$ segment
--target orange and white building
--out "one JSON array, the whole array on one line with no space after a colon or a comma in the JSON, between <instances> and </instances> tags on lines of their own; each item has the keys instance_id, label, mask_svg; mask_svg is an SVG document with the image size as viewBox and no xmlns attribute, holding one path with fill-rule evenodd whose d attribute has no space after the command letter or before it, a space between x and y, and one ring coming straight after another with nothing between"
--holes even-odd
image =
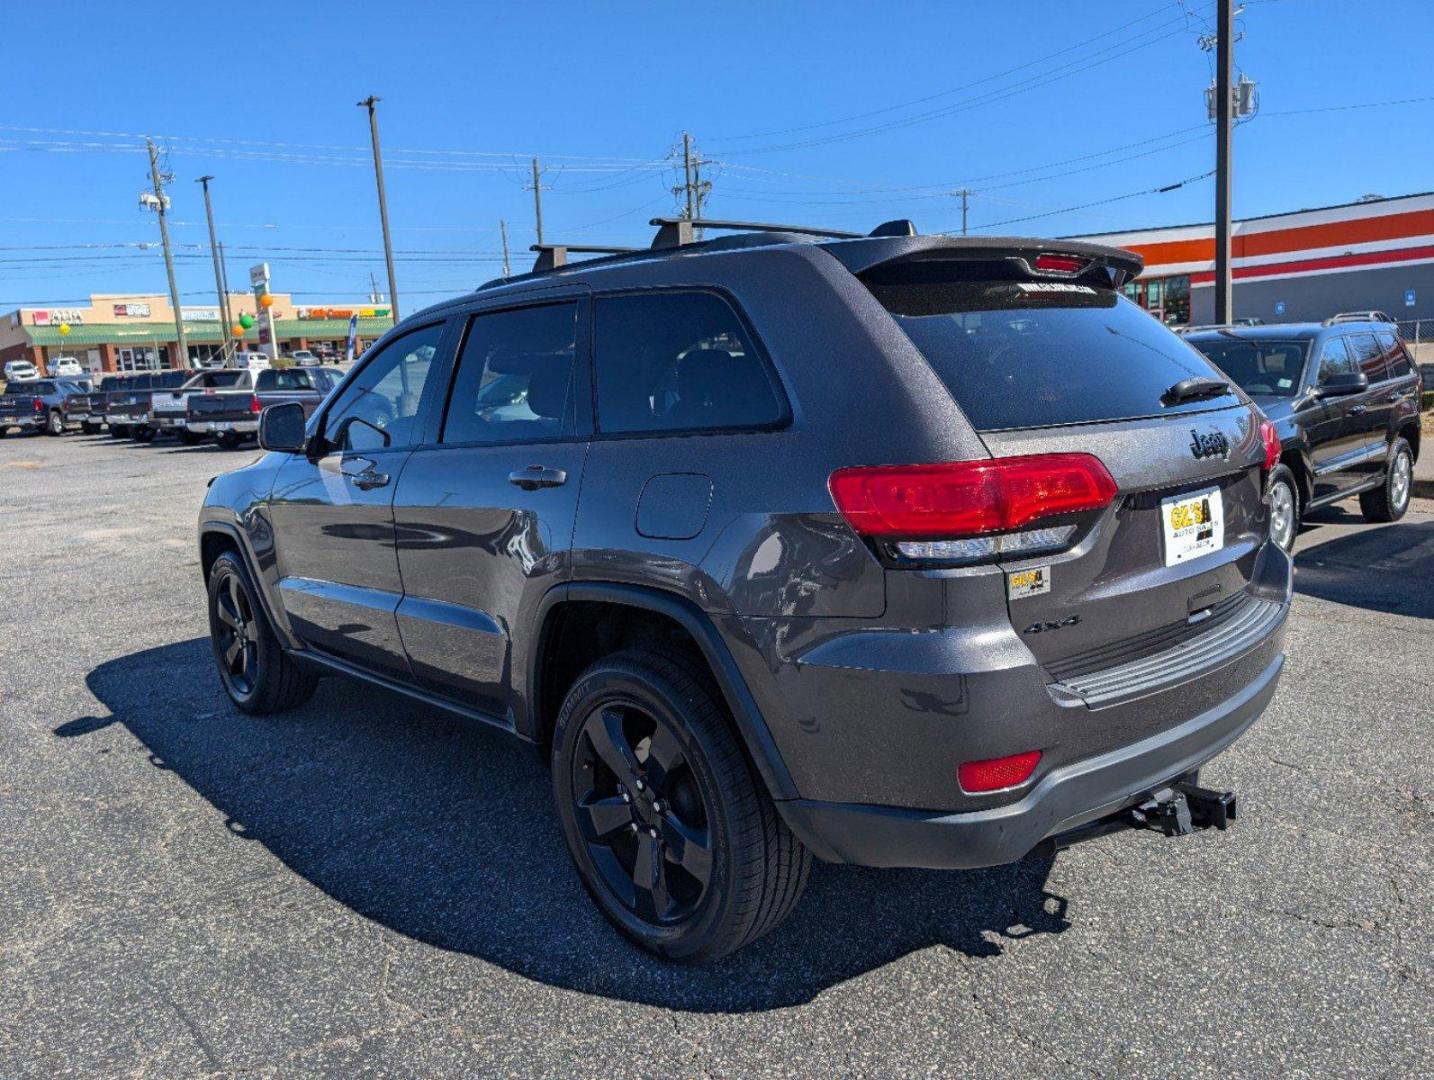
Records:
<instances>
[{"instance_id":1,"label":"orange and white building","mask_svg":"<svg viewBox=\"0 0 1434 1080\"><path fill-rule=\"evenodd\" d=\"M1397 320L1434 316L1434 192L1393 198L1370 197L1354 203L1234 221L1232 237L1235 318L1258 318L1267 323L1321 320L1341 311L1382 310ZM1213 322L1214 226L1208 223L1079 237L1135 250L1145 258L1146 266L1140 278L1127 284L1125 293L1171 325Z\"/></svg>"}]
</instances>

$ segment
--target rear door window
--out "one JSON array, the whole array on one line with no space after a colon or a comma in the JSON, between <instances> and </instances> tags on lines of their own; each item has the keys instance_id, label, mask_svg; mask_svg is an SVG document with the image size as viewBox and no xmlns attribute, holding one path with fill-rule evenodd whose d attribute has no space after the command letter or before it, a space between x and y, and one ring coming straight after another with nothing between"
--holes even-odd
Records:
<instances>
[{"instance_id":1,"label":"rear door window","mask_svg":"<svg viewBox=\"0 0 1434 1080\"><path fill-rule=\"evenodd\" d=\"M933 368L977 431L1043 427L1177 414L1227 407L1240 399L1232 392L1167 404L1167 390L1184 379L1221 377L1205 357L1133 303L1108 288L1072 282L1034 282L1005 265L992 263L923 262L881 267L862 279Z\"/></svg>"},{"instance_id":2,"label":"rear door window","mask_svg":"<svg viewBox=\"0 0 1434 1080\"><path fill-rule=\"evenodd\" d=\"M1358 333L1349 335L1349 346L1357 369L1365 374L1370 384L1386 380L1389 376L1386 358L1374 335L1370 333Z\"/></svg>"},{"instance_id":3,"label":"rear door window","mask_svg":"<svg viewBox=\"0 0 1434 1080\"><path fill-rule=\"evenodd\" d=\"M566 302L476 315L470 325L460 357L441 440L445 443L499 443L559 438L575 433L575 404L572 391L577 334L577 303Z\"/></svg>"},{"instance_id":4,"label":"rear door window","mask_svg":"<svg viewBox=\"0 0 1434 1080\"><path fill-rule=\"evenodd\" d=\"M1398 378L1410 375L1413 369L1409 357L1402 344L1392 332L1380 331L1375 334L1377 340L1389 366L1391 377Z\"/></svg>"},{"instance_id":5,"label":"rear door window","mask_svg":"<svg viewBox=\"0 0 1434 1080\"><path fill-rule=\"evenodd\" d=\"M785 420L786 411L774 378L733 308L719 295L702 292L655 292L598 298L595 305L595 362L599 431L606 433L747 430L773 426Z\"/></svg>"}]
</instances>

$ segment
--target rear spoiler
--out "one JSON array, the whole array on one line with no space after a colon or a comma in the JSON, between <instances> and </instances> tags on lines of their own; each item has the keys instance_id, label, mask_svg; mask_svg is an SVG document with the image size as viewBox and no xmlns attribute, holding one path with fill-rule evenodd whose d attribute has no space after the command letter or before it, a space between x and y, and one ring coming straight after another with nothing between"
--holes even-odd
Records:
<instances>
[{"instance_id":1,"label":"rear spoiler","mask_svg":"<svg viewBox=\"0 0 1434 1080\"><path fill-rule=\"evenodd\" d=\"M821 246L855 275L865 274L880 266L907 261L1020 260L1033 276L1047 276L1031 268L1041 255L1069 255L1089 260L1090 265L1079 271L1084 274L1094 267L1103 267L1108 270L1113 289L1140 274L1144 267L1143 257L1129 250L1081 241L1015 237L973 237L914 236L910 237L846 240ZM1051 273L1053 277L1072 277L1067 273Z\"/></svg>"}]
</instances>

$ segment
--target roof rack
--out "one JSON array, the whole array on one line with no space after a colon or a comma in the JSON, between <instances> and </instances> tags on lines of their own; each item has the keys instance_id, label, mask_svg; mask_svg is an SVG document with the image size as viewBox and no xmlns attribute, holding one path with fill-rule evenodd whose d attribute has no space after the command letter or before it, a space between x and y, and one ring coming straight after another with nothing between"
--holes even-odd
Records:
<instances>
[{"instance_id":1,"label":"roof rack","mask_svg":"<svg viewBox=\"0 0 1434 1080\"><path fill-rule=\"evenodd\" d=\"M1382 322L1394 324L1395 320L1386 313L1376 310L1367 310L1338 313L1325 320L1323 324L1327 326L1345 322L1367 321Z\"/></svg>"},{"instance_id":2,"label":"roof rack","mask_svg":"<svg viewBox=\"0 0 1434 1080\"><path fill-rule=\"evenodd\" d=\"M656 249L685 246L696 242L695 230L706 229L759 232L779 232L822 237L832 239L851 239L862 238L868 234L809 226L737 221L659 217L650 220L650 225L660 228L651 246Z\"/></svg>"},{"instance_id":3,"label":"roof rack","mask_svg":"<svg viewBox=\"0 0 1434 1080\"><path fill-rule=\"evenodd\" d=\"M536 273L554 269L568 265L568 254L587 254L610 255L631 253L642 249L626 246L614 246L559 244L535 244L530 246L530 250L538 253L532 271Z\"/></svg>"}]
</instances>

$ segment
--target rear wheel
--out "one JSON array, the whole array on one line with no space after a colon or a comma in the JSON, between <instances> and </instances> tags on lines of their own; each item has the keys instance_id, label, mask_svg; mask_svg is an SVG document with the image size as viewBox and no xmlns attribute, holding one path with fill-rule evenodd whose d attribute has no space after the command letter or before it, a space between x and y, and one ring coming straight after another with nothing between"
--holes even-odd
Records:
<instances>
[{"instance_id":1,"label":"rear wheel","mask_svg":"<svg viewBox=\"0 0 1434 1080\"><path fill-rule=\"evenodd\" d=\"M1280 465L1271 473L1268 490L1268 499L1270 519L1270 539L1287 552L1292 550L1299 527L1299 490L1293 474L1288 467Z\"/></svg>"},{"instance_id":2,"label":"rear wheel","mask_svg":"<svg viewBox=\"0 0 1434 1080\"><path fill-rule=\"evenodd\" d=\"M190 446L197 445L203 441L203 436L185 429L178 429L177 436L180 441L183 445Z\"/></svg>"},{"instance_id":3,"label":"rear wheel","mask_svg":"<svg viewBox=\"0 0 1434 1080\"><path fill-rule=\"evenodd\" d=\"M222 432L216 436L216 440L219 446L225 450L235 450L241 445L241 436L233 432Z\"/></svg>"},{"instance_id":4,"label":"rear wheel","mask_svg":"<svg viewBox=\"0 0 1434 1080\"><path fill-rule=\"evenodd\" d=\"M300 669L284 651L264 615L248 572L239 556L231 551L219 555L210 572L208 586L208 606L212 650L222 683L231 700L243 711L260 715L279 712L299 706L310 698L317 684L316 677Z\"/></svg>"},{"instance_id":5,"label":"rear wheel","mask_svg":"<svg viewBox=\"0 0 1434 1080\"><path fill-rule=\"evenodd\" d=\"M130 431L127 425L119 425L111 424L109 427L109 433L111 437L120 439L129 437Z\"/></svg>"},{"instance_id":6,"label":"rear wheel","mask_svg":"<svg viewBox=\"0 0 1434 1080\"><path fill-rule=\"evenodd\" d=\"M783 823L751 769L700 668L686 658L634 648L596 662L572 685L555 726L552 771L555 798L566 841L583 883L602 911L625 935L644 948L673 960L708 960L726 955L777 926L795 906L809 874L811 855Z\"/></svg>"},{"instance_id":7,"label":"rear wheel","mask_svg":"<svg viewBox=\"0 0 1434 1080\"><path fill-rule=\"evenodd\" d=\"M1367 521L1384 523L1398 521L1407 511L1412 488L1413 454L1408 444L1403 438L1396 438L1390 450L1389 462L1383 482L1379 487L1360 495L1360 504L1363 515Z\"/></svg>"},{"instance_id":8,"label":"rear wheel","mask_svg":"<svg viewBox=\"0 0 1434 1080\"><path fill-rule=\"evenodd\" d=\"M51 410L48 416L45 430L47 435L56 436L62 435L64 431L64 422L63 415L59 409Z\"/></svg>"},{"instance_id":9,"label":"rear wheel","mask_svg":"<svg viewBox=\"0 0 1434 1080\"><path fill-rule=\"evenodd\" d=\"M94 435L99 433L101 429L101 425L93 422L86 421L82 423L82 431L88 435Z\"/></svg>"},{"instance_id":10,"label":"rear wheel","mask_svg":"<svg viewBox=\"0 0 1434 1080\"><path fill-rule=\"evenodd\" d=\"M132 438L136 441L142 443L148 443L153 441L157 435L156 429L146 426L135 428L132 434Z\"/></svg>"}]
</instances>

